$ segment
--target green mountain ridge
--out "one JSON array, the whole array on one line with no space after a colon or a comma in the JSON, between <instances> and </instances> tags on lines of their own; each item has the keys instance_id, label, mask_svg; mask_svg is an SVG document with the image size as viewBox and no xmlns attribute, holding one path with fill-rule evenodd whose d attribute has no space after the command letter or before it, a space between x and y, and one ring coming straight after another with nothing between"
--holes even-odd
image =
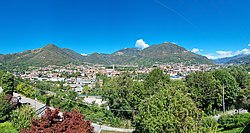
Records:
<instances>
[{"instance_id":1,"label":"green mountain ridge","mask_svg":"<svg viewBox=\"0 0 250 133\"><path fill-rule=\"evenodd\" d=\"M23 52L12 54L2 55L2 60L0 60L2 63L7 64L14 66L25 65L34 66L38 66L57 65L62 65L67 64L72 62L76 62L80 60L81 55L77 53L67 49L62 49L53 44L49 44L45 46L45 47L33 50L28 50Z\"/></svg>"},{"instance_id":2,"label":"green mountain ridge","mask_svg":"<svg viewBox=\"0 0 250 133\"><path fill-rule=\"evenodd\" d=\"M96 53L92 54L89 55L84 58L84 61L92 63L107 64L109 65L114 64L123 64L140 65L144 65L149 66L156 63L178 63L199 64L213 64L213 62L206 57L191 52L182 47L179 46L175 44L169 43L164 43L162 44L156 44L142 50L140 50L133 48L128 48L117 51L111 54L100 54Z\"/></svg>"},{"instance_id":3,"label":"green mountain ridge","mask_svg":"<svg viewBox=\"0 0 250 133\"><path fill-rule=\"evenodd\" d=\"M232 64L230 63L235 64L250 64L250 54L239 54L241 55L237 55L232 57L228 57L216 59L214 61L215 63L224 64Z\"/></svg>"},{"instance_id":4,"label":"green mountain ridge","mask_svg":"<svg viewBox=\"0 0 250 133\"><path fill-rule=\"evenodd\" d=\"M14 66L20 66L24 65L29 66L36 66L59 65L63 65L71 63L86 62L96 64L110 65L114 64L127 65L138 65L149 66L156 63L178 63L183 62L181 63L198 64L213 64L213 62L205 57L191 52L182 47L175 44L167 43L161 44L156 44L142 50L139 50L135 48L127 48L119 50L111 54L93 53L86 56L82 56L82 55L70 49L64 48L60 48L53 44L49 44L42 48L37 49L33 50L28 50L23 52L17 53L12 54L0 55L0 63L9 65Z\"/></svg>"}]
</instances>

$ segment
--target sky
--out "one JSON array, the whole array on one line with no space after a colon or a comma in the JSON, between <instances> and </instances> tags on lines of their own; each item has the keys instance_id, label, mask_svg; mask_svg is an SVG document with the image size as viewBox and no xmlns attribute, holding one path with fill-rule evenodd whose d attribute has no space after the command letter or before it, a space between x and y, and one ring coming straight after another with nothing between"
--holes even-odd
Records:
<instances>
[{"instance_id":1,"label":"sky","mask_svg":"<svg viewBox=\"0 0 250 133\"><path fill-rule=\"evenodd\" d=\"M249 8L250 0L0 0L0 53L3 54L20 52L26 50L39 48L52 43L63 48L69 48L79 53L88 54L95 52L104 53L112 53L123 48L131 48L135 47L142 49L155 44L160 44L164 42L171 42L181 46L188 50L208 57L213 59L237 55L238 54L250 53L250 12Z\"/></svg>"}]
</instances>

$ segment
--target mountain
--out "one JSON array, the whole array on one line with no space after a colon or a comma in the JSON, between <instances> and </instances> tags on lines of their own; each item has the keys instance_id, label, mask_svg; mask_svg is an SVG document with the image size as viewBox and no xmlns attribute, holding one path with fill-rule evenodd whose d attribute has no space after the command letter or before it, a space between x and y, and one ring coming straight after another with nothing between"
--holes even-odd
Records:
<instances>
[{"instance_id":1,"label":"mountain","mask_svg":"<svg viewBox=\"0 0 250 133\"><path fill-rule=\"evenodd\" d=\"M223 58L217 59L214 60L215 63L224 64L232 64L230 63L235 64L250 64L250 54L241 54L239 55L235 55L237 56Z\"/></svg>"},{"instance_id":2,"label":"mountain","mask_svg":"<svg viewBox=\"0 0 250 133\"><path fill-rule=\"evenodd\" d=\"M13 65L17 66L21 65L38 66L57 65L62 65L74 62L78 62L78 61L82 60L82 56L79 54L71 50L67 49L62 49L53 44L49 44L45 46L45 47L33 50L28 50L23 52L12 54L2 55L2 60L0 56L0 61L5 64Z\"/></svg>"},{"instance_id":3,"label":"mountain","mask_svg":"<svg viewBox=\"0 0 250 133\"><path fill-rule=\"evenodd\" d=\"M93 53L89 55L84 56L72 50L65 48L60 48L53 44L49 44L42 48L37 49L33 50L28 50L23 52L12 54L0 55L0 63L8 66L36 66L59 65L64 65L69 63L86 62L96 64L100 64L109 65L113 64L128 65L137 65L150 66L156 63L176 63L199 64L213 64L213 62L205 57L191 52L182 47L175 44L169 43L164 43L162 44L157 44L144 49L140 50L133 48L127 48L119 50L111 54Z\"/></svg>"},{"instance_id":4,"label":"mountain","mask_svg":"<svg viewBox=\"0 0 250 133\"><path fill-rule=\"evenodd\" d=\"M164 63L179 63L181 62L191 64L197 64L195 63L202 64L213 64L207 57L196 54L189 51L184 48L179 46L175 44L169 43L164 43L162 44L154 45L150 47L143 49L141 53L142 58L140 59L141 61L155 63L155 62Z\"/></svg>"},{"instance_id":5,"label":"mountain","mask_svg":"<svg viewBox=\"0 0 250 133\"><path fill-rule=\"evenodd\" d=\"M111 65L112 64L131 64L144 65L149 66L156 63L179 63L181 62L191 64L213 64L213 62L204 56L199 55L191 52L182 47L179 46L175 44L169 43L164 43L162 44L157 44L149 47L142 50L140 50L132 48L123 49L115 52L111 54L102 54L94 53L84 57L84 61L92 63L107 64Z\"/></svg>"}]
</instances>

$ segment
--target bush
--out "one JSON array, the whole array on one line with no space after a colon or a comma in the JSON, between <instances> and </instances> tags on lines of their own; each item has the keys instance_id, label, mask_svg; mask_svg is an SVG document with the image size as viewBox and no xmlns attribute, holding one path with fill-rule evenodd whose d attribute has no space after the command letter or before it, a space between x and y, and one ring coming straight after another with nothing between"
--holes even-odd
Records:
<instances>
[{"instance_id":1,"label":"bush","mask_svg":"<svg viewBox=\"0 0 250 133\"><path fill-rule=\"evenodd\" d=\"M18 133L18 131L13 127L12 123L8 122L3 122L5 123L0 123L0 133Z\"/></svg>"},{"instance_id":2,"label":"bush","mask_svg":"<svg viewBox=\"0 0 250 133\"><path fill-rule=\"evenodd\" d=\"M206 117L202 119L202 131L208 133L216 132L218 125L218 124L214 118L210 117Z\"/></svg>"},{"instance_id":3,"label":"bush","mask_svg":"<svg viewBox=\"0 0 250 133\"><path fill-rule=\"evenodd\" d=\"M3 94L5 93L0 93L0 122L2 122L6 121L9 117L10 105L8 101L8 98Z\"/></svg>"},{"instance_id":4,"label":"bush","mask_svg":"<svg viewBox=\"0 0 250 133\"><path fill-rule=\"evenodd\" d=\"M224 115L220 117L218 121L219 125L219 127L223 128L225 130L229 130L234 128L243 127L249 122L250 118L250 113L245 113L245 114L229 115Z\"/></svg>"},{"instance_id":5,"label":"bush","mask_svg":"<svg viewBox=\"0 0 250 133\"><path fill-rule=\"evenodd\" d=\"M19 109L17 109L12 111L10 116L10 120L13 124L15 128L19 131L21 130L19 129L28 129L30 127L32 118L35 118L36 117L36 113L34 109L30 106L23 106Z\"/></svg>"}]
</instances>

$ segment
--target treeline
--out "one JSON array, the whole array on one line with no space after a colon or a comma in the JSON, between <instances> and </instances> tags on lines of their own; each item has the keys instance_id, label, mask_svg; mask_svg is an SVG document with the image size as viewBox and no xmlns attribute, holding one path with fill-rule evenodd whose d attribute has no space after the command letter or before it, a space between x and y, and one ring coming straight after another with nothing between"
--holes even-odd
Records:
<instances>
[{"instance_id":1,"label":"treeline","mask_svg":"<svg viewBox=\"0 0 250 133\"><path fill-rule=\"evenodd\" d=\"M184 80L170 80L169 76L159 69L155 69L148 74L143 81L135 79L128 74L121 75L121 76L112 78L105 82L103 89L103 98L108 101L108 106L113 109L112 112L119 117L129 119L136 128L136 132L205 132L216 131L218 123L208 117L216 114L223 110L222 100L223 94L223 89L224 87L225 104L226 110L243 108L244 109L250 110L249 106L250 92L250 76L244 68L240 67L233 67L231 68L219 69L206 72L197 72L189 74Z\"/></svg>"}]
</instances>

